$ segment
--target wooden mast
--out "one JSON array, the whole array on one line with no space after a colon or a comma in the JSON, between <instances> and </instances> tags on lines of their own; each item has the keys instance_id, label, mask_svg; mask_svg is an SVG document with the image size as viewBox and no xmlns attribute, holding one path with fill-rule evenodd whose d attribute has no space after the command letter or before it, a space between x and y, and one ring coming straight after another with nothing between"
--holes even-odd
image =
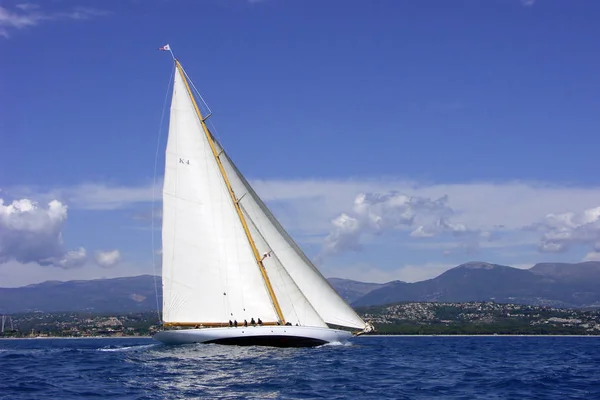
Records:
<instances>
[{"instance_id":1,"label":"wooden mast","mask_svg":"<svg viewBox=\"0 0 600 400\"><path fill-rule=\"evenodd\" d=\"M262 260L253 239L238 201L242 199L237 199L222 163L211 134L205 123L206 118L203 117L192 92L183 69L179 61L175 59L176 66L182 78L193 105L209 144L227 188L232 201L249 243L252 249L257 264L268 290L269 295L273 304L279 320L282 324L286 323L278 301L273 289ZM172 323L168 325L183 325L178 323L176 324Z\"/></svg>"}]
</instances>

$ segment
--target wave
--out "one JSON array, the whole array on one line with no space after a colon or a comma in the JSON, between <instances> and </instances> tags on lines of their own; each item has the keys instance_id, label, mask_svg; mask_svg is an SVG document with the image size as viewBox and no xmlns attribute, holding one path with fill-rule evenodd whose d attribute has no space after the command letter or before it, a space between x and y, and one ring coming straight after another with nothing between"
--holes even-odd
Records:
<instances>
[{"instance_id":1,"label":"wave","mask_svg":"<svg viewBox=\"0 0 600 400\"><path fill-rule=\"evenodd\" d=\"M104 346L106 347L96 349L97 351L106 352L112 352L133 351L147 349L148 349L160 346L160 344L155 344L140 345L128 346L117 347L113 346Z\"/></svg>"}]
</instances>

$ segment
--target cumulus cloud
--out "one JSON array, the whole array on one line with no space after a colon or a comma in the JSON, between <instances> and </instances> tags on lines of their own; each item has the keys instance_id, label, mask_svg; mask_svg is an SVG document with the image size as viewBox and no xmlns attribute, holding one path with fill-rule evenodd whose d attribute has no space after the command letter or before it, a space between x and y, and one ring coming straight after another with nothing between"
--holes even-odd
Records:
<instances>
[{"instance_id":1,"label":"cumulus cloud","mask_svg":"<svg viewBox=\"0 0 600 400\"><path fill-rule=\"evenodd\" d=\"M600 187L571 187L532 182L487 182L432 184L398 179L307 180L252 180L251 184L260 196L276 213L286 227L298 232L320 235L330 230L330 221L342 211L341 205L348 204L360 193L379 193L398 192L408 196L435 199L447 196L451 201L455 214L460 214L460 222L472 228L490 230L500 226L508 230L515 230L543 219L547 214L581 210L596 206L600 197ZM124 186L110 185L103 183L89 183L54 189L21 186L4 189L14 197L29 197L47 201L58 199L73 209L96 210L111 210L135 208L137 213L141 205L161 200L162 180L158 180L156 185ZM148 214L142 219L150 219Z\"/></svg>"},{"instance_id":2,"label":"cumulus cloud","mask_svg":"<svg viewBox=\"0 0 600 400\"><path fill-rule=\"evenodd\" d=\"M96 16L106 15L108 12L90 8L78 7L68 10L48 12L43 11L39 5L31 3L21 3L15 5L13 9L0 6L0 36L9 37L12 30L18 30L35 26L45 21L60 20L84 20Z\"/></svg>"},{"instance_id":3,"label":"cumulus cloud","mask_svg":"<svg viewBox=\"0 0 600 400\"><path fill-rule=\"evenodd\" d=\"M582 210L597 206L600 195L600 187L575 187L554 185L536 182L482 182L434 184L398 179L348 179L344 180L307 180L269 181L255 180L251 182L258 194L277 211L277 207L281 204L282 218L287 219L285 226L307 231L307 233L319 234L330 229L330 219L340 214L344 204L348 204L360 193L384 193L394 191L410 196L434 199L446 196L450 199L454 213L460 216L460 222L473 229L492 230L500 226L505 230L520 230L523 226L540 221L548 214Z\"/></svg>"},{"instance_id":4,"label":"cumulus cloud","mask_svg":"<svg viewBox=\"0 0 600 400\"><path fill-rule=\"evenodd\" d=\"M583 261L600 261L600 251L593 251L588 253L587 253L585 257L584 256Z\"/></svg>"},{"instance_id":5,"label":"cumulus cloud","mask_svg":"<svg viewBox=\"0 0 600 400\"><path fill-rule=\"evenodd\" d=\"M485 237L490 236L469 228L460 222L451 222L450 219L454 212L448 205L448 195L435 199L408 195L392 191L385 193L361 193L355 198L352 211L348 213L343 213L332 221L332 230L326 238L319 258L345 251L352 250L356 251L361 249L361 238L369 234L380 235L387 232L404 228L411 230L410 236L423 238L449 233L455 236L472 237L478 236Z\"/></svg>"},{"instance_id":6,"label":"cumulus cloud","mask_svg":"<svg viewBox=\"0 0 600 400\"><path fill-rule=\"evenodd\" d=\"M85 261L87 257L85 249L81 248L71 251L66 251L63 244L62 233L63 226L67 218L67 206L55 200L49 202L47 208L39 207L37 203L29 199L14 200L11 204L4 205L4 200L0 198L0 263L13 259L22 263L35 262L41 265L50 265L65 268L73 268L81 266Z\"/></svg>"},{"instance_id":7,"label":"cumulus cloud","mask_svg":"<svg viewBox=\"0 0 600 400\"><path fill-rule=\"evenodd\" d=\"M593 246L595 252L600 251L600 207L586 209L581 212L569 212L556 214L550 213L540 222L527 227L527 229L532 229L542 232L542 237L539 246L540 252L563 252L575 245L582 245Z\"/></svg>"},{"instance_id":8,"label":"cumulus cloud","mask_svg":"<svg viewBox=\"0 0 600 400\"><path fill-rule=\"evenodd\" d=\"M41 261L40 264L44 265L48 263L54 266L58 266L66 269L77 268L82 266L87 260L87 252L82 246L76 250L67 251L66 253L59 257L52 257Z\"/></svg>"},{"instance_id":9,"label":"cumulus cloud","mask_svg":"<svg viewBox=\"0 0 600 400\"><path fill-rule=\"evenodd\" d=\"M115 266L120 260L121 256L120 251L115 249L115 250L103 252L101 251L96 252L95 256L95 260L98 265L104 268L110 268Z\"/></svg>"},{"instance_id":10,"label":"cumulus cloud","mask_svg":"<svg viewBox=\"0 0 600 400\"><path fill-rule=\"evenodd\" d=\"M437 184L400 179L387 178L383 179L303 180L252 180L253 187L267 203L282 224L301 245L314 245L330 252L356 250L366 245L373 235L386 234L401 246L448 254L464 254L465 250L493 251L504 256L512 251L516 259L527 250L533 258L538 244L546 250L561 251L567 243L563 241L540 241L540 231L522 229L545 220L549 214L560 215L571 212L576 214L598 206L600 187L584 187L564 186L539 182L481 182ZM56 199L74 209L111 211L125 209L132 210L128 215L136 219L149 221L151 201L161 202L161 180L154 187L150 184L129 187L99 183L90 183L61 188L15 187L5 189L13 198L26 197L49 201ZM364 193L366 210L354 209L353 201L360 193ZM369 213L385 213L377 224ZM160 205L156 204L155 218L160 216ZM389 235L400 230L403 235ZM403 195L409 200L401 201Z\"/></svg>"}]
</instances>

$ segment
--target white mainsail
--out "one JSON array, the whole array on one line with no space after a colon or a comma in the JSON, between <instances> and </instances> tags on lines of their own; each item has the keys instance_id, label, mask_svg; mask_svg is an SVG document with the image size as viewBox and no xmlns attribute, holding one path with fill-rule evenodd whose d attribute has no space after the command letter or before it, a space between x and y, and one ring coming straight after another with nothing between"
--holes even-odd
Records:
<instances>
[{"instance_id":1,"label":"white mainsail","mask_svg":"<svg viewBox=\"0 0 600 400\"><path fill-rule=\"evenodd\" d=\"M172 99L163 193L162 267L163 271L163 321L170 323L221 323L236 319L241 321L259 317L264 321L277 321L277 317L251 248L197 115L180 68L176 70Z\"/></svg>"},{"instance_id":2,"label":"white mainsail","mask_svg":"<svg viewBox=\"0 0 600 400\"><path fill-rule=\"evenodd\" d=\"M222 174L198 115L181 67L177 64L172 100L163 194L163 320L168 324L222 323L234 319L241 321L259 317L266 322L279 321L274 300L271 296L236 208L237 203L244 216L251 240L260 254L270 254L262 262L284 320L295 325L325 327L329 324L364 329L367 325L335 291L285 231L217 142L211 137L226 176ZM235 204L231 197L226 178L238 199Z\"/></svg>"}]
</instances>

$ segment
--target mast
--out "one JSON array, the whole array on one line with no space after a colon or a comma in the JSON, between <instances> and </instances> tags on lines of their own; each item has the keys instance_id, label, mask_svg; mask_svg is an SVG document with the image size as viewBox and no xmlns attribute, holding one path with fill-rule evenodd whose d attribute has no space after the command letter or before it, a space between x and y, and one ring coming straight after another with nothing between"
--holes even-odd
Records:
<instances>
[{"instance_id":1,"label":"mast","mask_svg":"<svg viewBox=\"0 0 600 400\"><path fill-rule=\"evenodd\" d=\"M246 236L251 247L258 267L261 273L279 320L282 324L286 323L278 301L273 289L262 260L253 239L243 213L239 204L240 199L237 199L220 158L220 153L217 152L216 147L211 134L205 123L206 118L203 117L187 80L186 75L181 65L178 60L174 58L175 63L184 83L204 132L214 157L224 181Z\"/></svg>"}]
</instances>

